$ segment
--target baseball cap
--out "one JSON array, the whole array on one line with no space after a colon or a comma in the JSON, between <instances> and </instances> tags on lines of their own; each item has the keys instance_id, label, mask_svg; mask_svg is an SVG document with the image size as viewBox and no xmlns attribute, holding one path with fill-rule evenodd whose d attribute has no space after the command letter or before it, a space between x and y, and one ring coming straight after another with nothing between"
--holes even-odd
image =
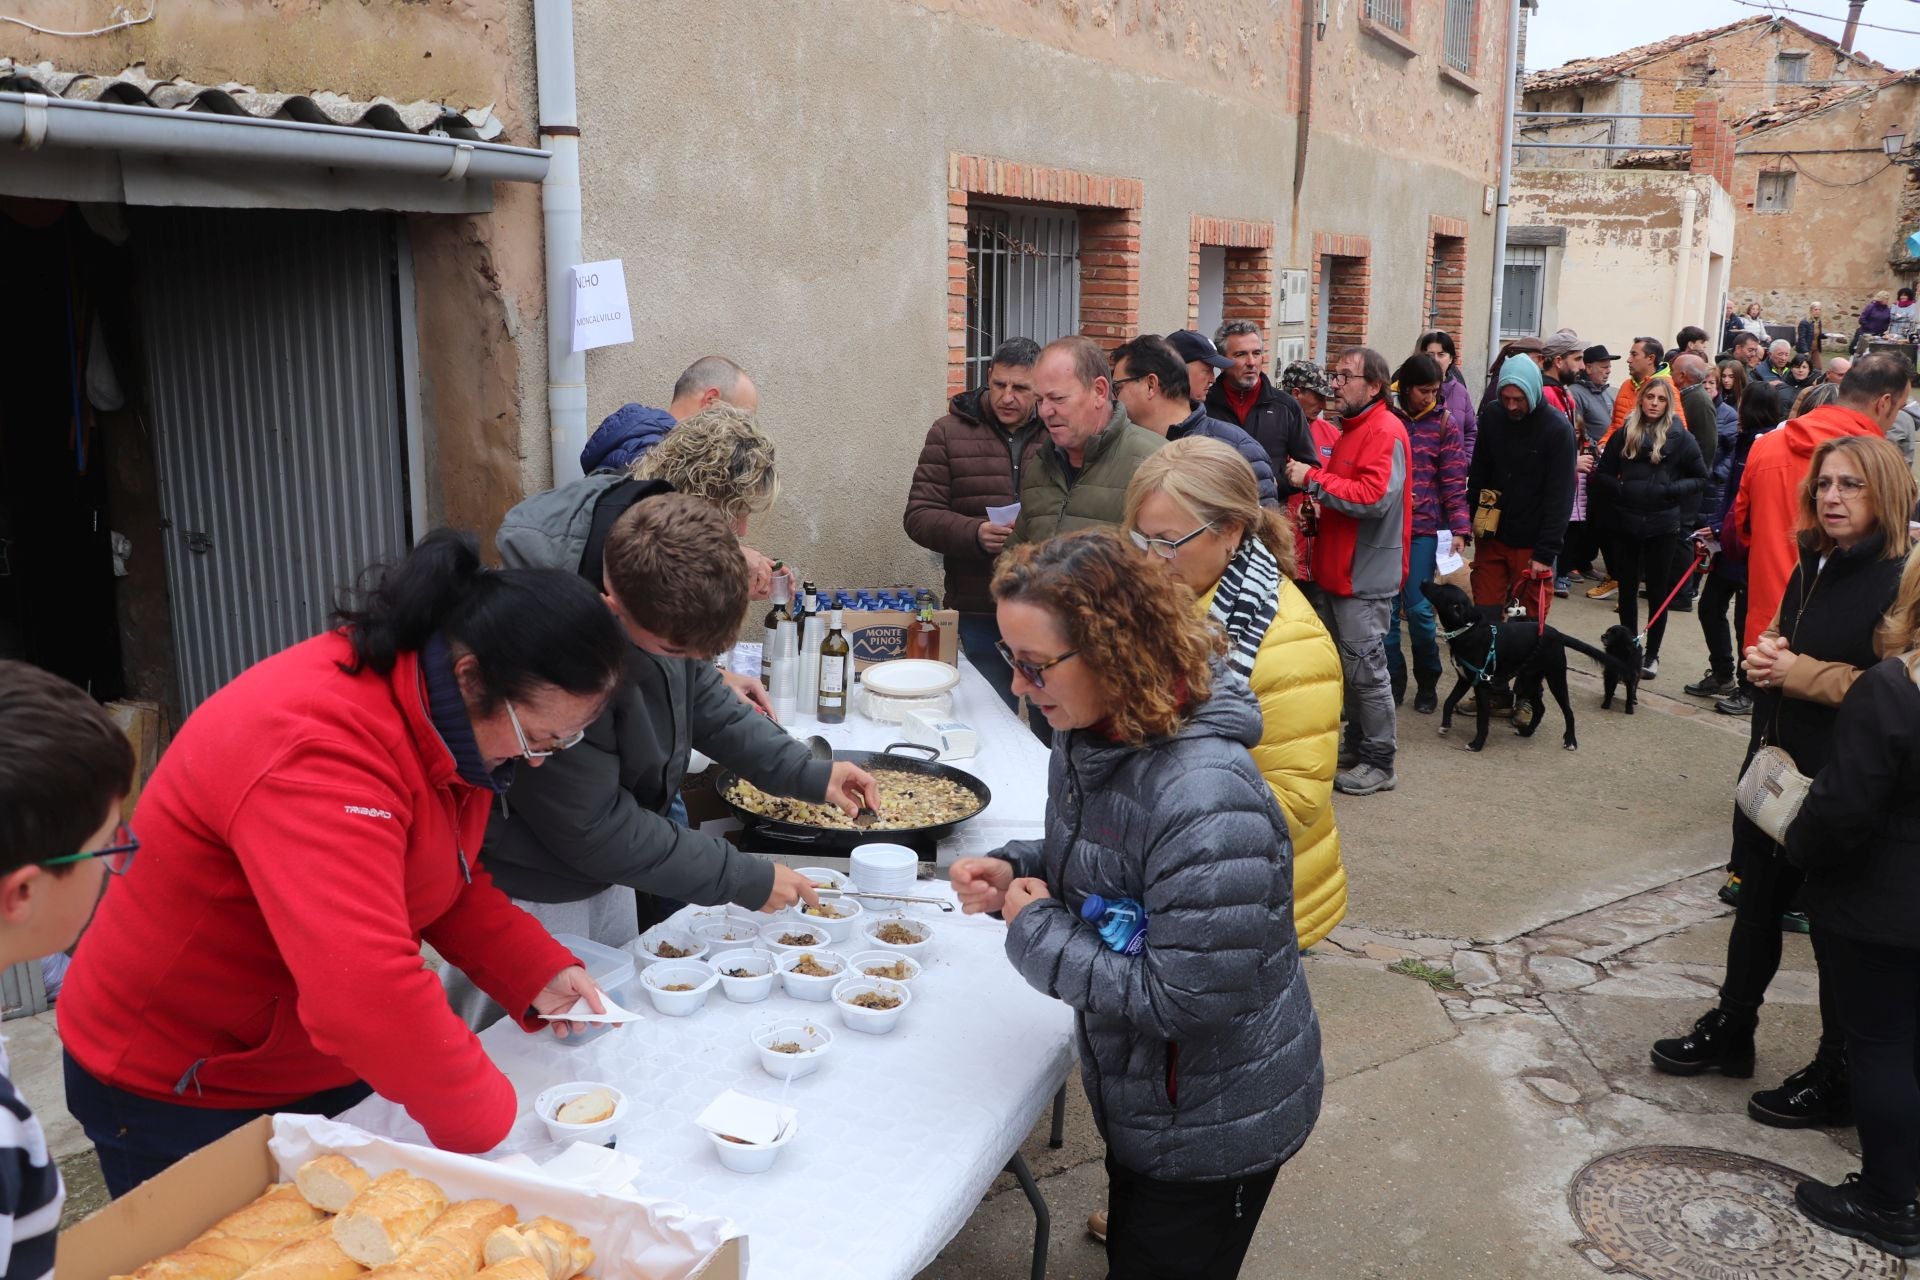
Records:
<instances>
[{"instance_id":1,"label":"baseball cap","mask_svg":"<svg viewBox=\"0 0 1920 1280\"><path fill-rule=\"evenodd\" d=\"M1296 394L1303 390L1319 395L1323 400L1333 400L1338 395L1326 371L1311 361L1300 360L1289 363L1282 372L1280 379L1281 389L1289 394Z\"/></svg>"},{"instance_id":2,"label":"baseball cap","mask_svg":"<svg viewBox=\"0 0 1920 1280\"><path fill-rule=\"evenodd\" d=\"M1568 328L1561 328L1543 342L1542 353L1550 358L1569 355L1582 350L1583 344L1575 332Z\"/></svg>"},{"instance_id":3,"label":"baseball cap","mask_svg":"<svg viewBox=\"0 0 1920 1280\"><path fill-rule=\"evenodd\" d=\"M1229 370L1235 368L1235 362L1220 353L1213 342L1201 333L1191 330L1179 330L1166 335L1166 341L1177 351L1184 362L1203 361L1218 370Z\"/></svg>"}]
</instances>

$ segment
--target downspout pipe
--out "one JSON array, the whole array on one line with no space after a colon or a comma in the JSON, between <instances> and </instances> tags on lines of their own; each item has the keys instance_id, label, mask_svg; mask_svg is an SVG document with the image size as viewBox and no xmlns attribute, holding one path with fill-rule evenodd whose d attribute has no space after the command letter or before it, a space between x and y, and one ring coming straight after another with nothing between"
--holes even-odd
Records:
<instances>
[{"instance_id":1,"label":"downspout pipe","mask_svg":"<svg viewBox=\"0 0 1920 1280\"><path fill-rule=\"evenodd\" d=\"M571 351L571 268L582 262L582 205L579 174L579 147L572 0L534 0L540 139L552 157L542 184L547 312L549 425L554 485L581 477L580 455L588 439L585 353Z\"/></svg>"},{"instance_id":2,"label":"downspout pipe","mask_svg":"<svg viewBox=\"0 0 1920 1280\"><path fill-rule=\"evenodd\" d=\"M1520 26L1525 0L1509 0L1509 26L1504 70L1503 109L1501 133L1501 155L1494 229L1493 262L1486 359L1490 365L1500 349L1503 291L1510 198L1514 155L1514 128L1520 70L1518 66Z\"/></svg>"}]
</instances>

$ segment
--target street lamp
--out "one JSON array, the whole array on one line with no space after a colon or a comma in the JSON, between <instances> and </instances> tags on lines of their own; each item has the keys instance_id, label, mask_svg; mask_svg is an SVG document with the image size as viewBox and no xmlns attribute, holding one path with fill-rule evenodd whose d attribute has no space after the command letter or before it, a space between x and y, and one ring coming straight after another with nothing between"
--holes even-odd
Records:
<instances>
[{"instance_id":1,"label":"street lamp","mask_svg":"<svg viewBox=\"0 0 1920 1280\"><path fill-rule=\"evenodd\" d=\"M1881 140L1883 151L1890 160L1896 157L1904 150L1906 142L1906 136L1897 125L1891 127Z\"/></svg>"}]
</instances>

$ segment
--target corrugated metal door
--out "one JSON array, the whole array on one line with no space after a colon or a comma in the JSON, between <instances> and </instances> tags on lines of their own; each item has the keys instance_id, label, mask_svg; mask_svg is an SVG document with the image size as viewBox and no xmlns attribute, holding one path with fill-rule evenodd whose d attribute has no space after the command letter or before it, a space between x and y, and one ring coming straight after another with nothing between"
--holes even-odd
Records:
<instances>
[{"instance_id":1,"label":"corrugated metal door","mask_svg":"<svg viewBox=\"0 0 1920 1280\"><path fill-rule=\"evenodd\" d=\"M169 209L140 211L131 248L141 280L142 323L160 479L178 679L183 710L189 710L247 666L322 629L339 587L351 583L365 566L410 545L397 339L395 227L379 214Z\"/></svg>"}]
</instances>

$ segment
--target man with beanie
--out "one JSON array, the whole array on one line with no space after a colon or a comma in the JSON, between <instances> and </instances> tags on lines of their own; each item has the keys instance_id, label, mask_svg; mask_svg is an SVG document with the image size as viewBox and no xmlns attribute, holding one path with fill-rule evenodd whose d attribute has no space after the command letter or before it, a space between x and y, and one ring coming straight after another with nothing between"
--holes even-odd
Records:
<instances>
[{"instance_id":1,"label":"man with beanie","mask_svg":"<svg viewBox=\"0 0 1920 1280\"><path fill-rule=\"evenodd\" d=\"M1502 606L1517 598L1531 616L1545 618L1551 597L1552 563L1560 553L1571 512L1576 466L1574 432L1566 417L1544 400L1541 370L1528 355L1515 355L1501 367L1494 403L1481 415L1479 440L1469 471L1467 494L1476 529L1471 579L1473 599L1480 606Z\"/></svg>"}]
</instances>

